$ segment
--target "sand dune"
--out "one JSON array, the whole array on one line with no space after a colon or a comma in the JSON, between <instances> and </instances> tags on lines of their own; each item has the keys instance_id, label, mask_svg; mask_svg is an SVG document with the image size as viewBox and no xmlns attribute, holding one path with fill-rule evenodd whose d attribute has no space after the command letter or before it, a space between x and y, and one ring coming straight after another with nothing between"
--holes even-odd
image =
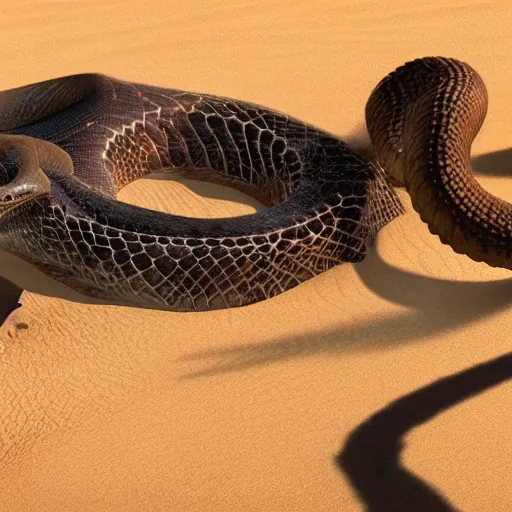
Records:
<instances>
[{"instance_id":1,"label":"sand dune","mask_svg":"<svg viewBox=\"0 0 512 512\"><path fill-rule=\"evenodd\" d=\"M342 265L276 298L245 308L199 314L180 314L85 303L82 298L29 271L8 255L0 255L0 273L24 286L21 308L12 313L0 330L0 473L0 511L154 510L199 511L325 510L424 510L507 511L512 509L510 482L512 366L510 360L512 281L510 272L481 265L456 254L433 237L412 210L405 192L400 191L408 212L382 230L369 257L360 265ZM0 20L3 53L0 62L1 90L52 77L93 70L132 80L245 99L284 111L343 137L360 133L365 102L373 86L388 72L409 59L430 54L452 56L468 61L480 72L489 87L490 105L486 122L474 145L474 163L480 182L492 192L512 202L510 111L512 74L511 5L508 1L390 2L337 1L259 2L224 1L197 2L152 0L147 2L26 0L5 5ZM183 180L175 183L149 178L125 188L120 199L158 209L196 216L236 215L253 211L260 206L235 190Z\"/></svg>"}]
</instances>

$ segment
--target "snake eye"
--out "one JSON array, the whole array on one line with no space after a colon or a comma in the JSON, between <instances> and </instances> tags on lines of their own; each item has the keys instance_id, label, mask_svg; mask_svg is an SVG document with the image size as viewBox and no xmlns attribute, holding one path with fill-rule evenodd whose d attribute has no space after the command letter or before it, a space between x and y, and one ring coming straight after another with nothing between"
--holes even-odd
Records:
<instances>
[{"instance_id":1,"label":"snake eye","mask_svg":"<svg viewBox=\"0 0 512 512\"><path fill-rule=\"evenodd\" d=\"M4 186L7 185L14 180L18 173L20 169L22 162L21 156L18 150L14 147L0 149L0 186Z\"/></svg>"}]
</instances>

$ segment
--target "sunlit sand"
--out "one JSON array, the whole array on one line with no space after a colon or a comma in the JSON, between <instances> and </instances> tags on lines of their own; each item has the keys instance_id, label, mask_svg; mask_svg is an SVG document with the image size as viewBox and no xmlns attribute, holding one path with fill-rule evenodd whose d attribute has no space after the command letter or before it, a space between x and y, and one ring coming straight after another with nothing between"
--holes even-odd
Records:
<instances>
[{"instance_id":1,"label":"sunlit sand","mask_svg":"<svg viewBox=\"0 0 512 512\"><path fill-rule=\"evenodd\" d=\"M0 254L0 273L26 287L21 303L0 329L0 510L12 511L157 510L188 511L358 511L379 501L384 510L420 510L406 505L410 499L466 511L510 511L511 383L501 362L502 380L471 384L458 394L458 381L444 381L430 393L410 396L403 409L395 408L370 430L370 441L350 434L387 405L440 379L506 354L511 350L512 274L458 256L431 234L411 207L406 192L399 191L408 212L382 229L367 260L357 265L342 265L274 299L243 308L196 314L182 314L86 303L84 298L25 268L17 259ZM428 55L444 55L467 61L483 76L489 90L489 114L472 150L479 181L490 191L512 202L511 100L512 66L512 5L506 0L487 2L333 1L288 3L224 1L196 2L153 0L147 2L26 0L4 5L1 18L0 90L83 71L97 71L130 80L238 98L276 108L356 143L360 142L365 103L373 87L386 74L410 59ZM235 190L183 180L146 179L123 190L121 200L176 213L198 216L237 215L254 211L260 205ZM389 478L373 480L372 467ZM445 395L438 411L434 402Z\"/></svg>"}]
</instances>

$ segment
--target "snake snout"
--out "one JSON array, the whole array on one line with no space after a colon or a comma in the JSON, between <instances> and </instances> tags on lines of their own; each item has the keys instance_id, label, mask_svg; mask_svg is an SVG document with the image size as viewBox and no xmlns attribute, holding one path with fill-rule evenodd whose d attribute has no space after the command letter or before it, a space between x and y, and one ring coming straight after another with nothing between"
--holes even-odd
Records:
<instances>
[{"instance_id":1,"label":"snake snout","mask_svg":"<svg viewBox=\"0 0 512 512\"><path fill-rule=\"evenodd\" d=\"M40 169L31 173L20 172L20 174L6 186L0 187L0 216L10 210L30 200L49 194L50 190L50 183L48 179Z\"/></svg>"}]
</instances>

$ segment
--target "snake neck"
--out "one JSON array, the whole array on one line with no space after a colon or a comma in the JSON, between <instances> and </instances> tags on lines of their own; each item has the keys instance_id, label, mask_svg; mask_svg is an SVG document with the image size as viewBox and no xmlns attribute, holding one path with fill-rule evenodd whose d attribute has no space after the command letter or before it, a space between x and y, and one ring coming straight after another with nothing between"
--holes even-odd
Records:
<instances>
[{"instance_id":1,"label":"snake neck","mask_svg":"<svg viewBox=\"0 0 512 512\"><path fill-rule=\"evenodd\" d=\"M467 255L476 261L483 261L492 266L512 268L512 206L484 190L474 177L470 160L471 145L483 122L487 109L487 92L484 84L477 72L465 63L452 59L430 57L413 61L402 66L381 81L371 95L366 108L367 125L376 154L386 171L395 182L405 185L411 197L412 204L432 233L438 235L442 242L451 246L455 252Z\"/></svg>"},{"instance_id":2,"label":"snake neck","mask_svg":"<svg viewBox=\"0 0 512 512\"><path fill-rule=\"evenodd\" d=\"M52 79L0 92L0 131L14 130L18 128L33 124L52 116L56 111L64 110L92 95L98 88L100 74L81 74L62 78ZM59 99L57 106L51 99L56 97ZM25 98L20 109L20 98Z\"/></svg>"}]
</instances>

